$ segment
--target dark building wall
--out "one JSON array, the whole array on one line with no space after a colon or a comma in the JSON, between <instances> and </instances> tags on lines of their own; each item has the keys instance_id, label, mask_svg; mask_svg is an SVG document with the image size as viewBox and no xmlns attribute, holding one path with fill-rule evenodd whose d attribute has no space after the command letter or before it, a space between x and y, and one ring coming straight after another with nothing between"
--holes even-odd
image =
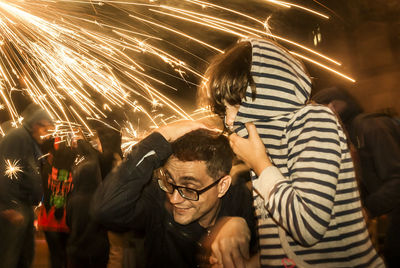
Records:
<instances>
[{"instance_id":1,"label":"dark building wall","mask_svg":"<svg viewBox=\"0 0 400 268\"><path fill-rule=\"evenodd\" d=\"M357 81L353 84L347 82L339 81L338 83L348 88L359 101L363 108L369 112L392 109L400 115L400 1L396 0L364 0L338 1L331 0L329 3L333 10L338 11L337 16L332 17L331 23L337 23L343 27L336 26L327 30L327 37L330 41L326 45L337 57L342 59L344 70L352 74ZM330 84L335 84L332 79L328 79Z\"/></svg>"}]
</instances>

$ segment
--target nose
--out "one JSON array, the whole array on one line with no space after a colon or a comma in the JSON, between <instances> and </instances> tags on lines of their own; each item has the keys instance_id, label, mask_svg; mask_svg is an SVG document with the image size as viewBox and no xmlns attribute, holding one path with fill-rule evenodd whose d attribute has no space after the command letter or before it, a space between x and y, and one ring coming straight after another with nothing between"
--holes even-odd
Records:
<instances>
[{"instance_id":1,"label":"nose","mask_svg":"<svg viewBox=\"0 0 400 268\"><path fill-rule=\"evenodd\" d=\"M174 189L173 193L172 194L168 194L169 198L171 204L177 204L181 203L185 200L179 193L177 189Z\"/></svg>"},{"instance_id":2,"label":"nose","mask_svg":"<svg viewBox=\"0 0 400 268\"><path fill-rule=\"evenodd\" d=\"M239 110L240 106L239 104L235 105L231 105L225 101L225 115L226 113L225 119L225 123L228 128L232 128L236 117Z\"/></svg>"},{"instance_id":3,"label":"nose","mask_svg":"<svg viewBox=\"0 0 400 268\"><path fill-rule=\"evenodd\" d=\"M231 128L232 128L234 121L235 118L231 116L228 113L225 117L225 126L230 129Z\"/></svg>"}]
</instances>

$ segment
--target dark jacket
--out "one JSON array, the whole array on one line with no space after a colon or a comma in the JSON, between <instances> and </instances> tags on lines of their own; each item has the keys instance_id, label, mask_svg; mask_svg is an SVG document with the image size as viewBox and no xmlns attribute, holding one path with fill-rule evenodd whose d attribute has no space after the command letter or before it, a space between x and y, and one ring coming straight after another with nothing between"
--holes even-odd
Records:
<instances>
[{"instance_id":1,"label":"dark jacket","mask_svg":"<svg viewBox=\"0 0 400 268\"><path fill-rule=\"evenodd\" d=\"M28 205L34 205L38 204L42 196L42 189L40 171L40 162L39 158L42 154L38 145L34 139L33 139L25 126L13 130L2 139L0 143L0 210L17 207L19 204ZM6 160L21 168L21 171L10 177L6 174L7 166Z\"/></svg>"},{"instance_id":2,"label":"dark jacket","mask_svg":"<svg viewBox=\"0 0 400 268\"><path fill-rule=\"evenodd\" d=\"M400 223L400 124L396 119L384 114L359 114L353 121L351 125L350 134L353 142L357 148L361 174L360 186L362 201L370 216L376 217L387 213L388 221L384 245L384 255L387 267L399 267L400 263L398 257L400 250L400 231L399 227Z\"/></svg>"},{"instance_id":3,"label":"dark jacket","mask_svg":"<svg viewBox=\"0 0 400 268\"><path fill-rule=\"evenodd\" d=\"M350 130L351 138L357 149L361 167L361 190L363 202L370 214L374 217L382 215L392 211L400 207L400 123L393 118L384 114L360 114L354 119Z\"/></svg>"},{"instance_id":4,"label":"dark jacket","mask_svg":"<svg viewBox=\"0 0 400 268\"><path fill-rule=\"evenodd\" d=\"M162 165L172 153L171 146L160 133L153 133L134 147L132 151L118 168L108 175L104 183L98 190L95 196L94 209L97 218L107 227L115 230L132 229L145 232L145 244L147 267L195 267L199 264L201 239L207 234L207 230L202 227L196 222L185 225L181 225L175 222L166 207L166 195L152 179L152 172ZM251 230L254 230L252 199L250 192L244 187L239 186L231 188L222 199L222 203L218 218L225 216L241 216L246 219Z\"/></svg>"},{"instance_id":5,"label":"dark jacket","mask_svg":"<svg viewBox=\"0 0 400 268\"><path fill-rule=\"evenodd\" d=\"M98 223L93 220L89 213L89 209L92 201L94 192L100 184L102 179L101 176L100 167L97 153L89 148L85 148L84 156L78 156L81 160L73 169L72 175L73 179L73 189L68 198L66 210L66 222L70 229L70 233L67 246L68 259L83 260L90 264L101 263L107 263L109 246L106 232ZM84 144L80 142L79 146L91 147L87 144Z\"/></svg>"}]
</instances>

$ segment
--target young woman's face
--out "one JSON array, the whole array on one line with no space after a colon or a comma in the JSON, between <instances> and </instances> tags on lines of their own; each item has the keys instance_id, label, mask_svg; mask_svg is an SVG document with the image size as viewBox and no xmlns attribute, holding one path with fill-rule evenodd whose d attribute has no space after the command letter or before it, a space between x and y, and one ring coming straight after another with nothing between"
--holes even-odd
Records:
<instances>
[{"instance_id":1,"label":"young woman's face","mask_svg":"<svg viewBox=\"0 0 400 268\"><path fill-rule=\"evenodd\" d=\"M225 101L224 102L226 109L224 123L227 128L232 129L233 125L234 122L240 106L239 104L235 105L231 105Z\"/></svg>"}]
</instances>

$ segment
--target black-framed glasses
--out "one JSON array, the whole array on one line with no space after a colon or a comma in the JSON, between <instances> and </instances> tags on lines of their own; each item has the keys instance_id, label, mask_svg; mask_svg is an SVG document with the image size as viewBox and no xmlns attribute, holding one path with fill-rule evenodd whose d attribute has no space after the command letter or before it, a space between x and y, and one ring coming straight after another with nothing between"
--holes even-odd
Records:
<instances>
[{"instance_id":1,"label":"black-framed glasses","mask_svg":"<svg viewBox=\"0 0 400 268\"><path fill-rule=\"evenodd\" d=\"M169 182L168 183L168 179L172 179L172 177L167 170L161 169L159 169L156 176L158 180L158 184L161 189L166 192L170 194L172 194L176 189L180 195L185 199L193 201L198 201L199 199L200 194L201 194L207 191L219 183L219 181L225 176L223 176L209 185L205 187L202 189L198 190L187 187L182 186L178 186Z\"/></svg>"}]
</instances>

